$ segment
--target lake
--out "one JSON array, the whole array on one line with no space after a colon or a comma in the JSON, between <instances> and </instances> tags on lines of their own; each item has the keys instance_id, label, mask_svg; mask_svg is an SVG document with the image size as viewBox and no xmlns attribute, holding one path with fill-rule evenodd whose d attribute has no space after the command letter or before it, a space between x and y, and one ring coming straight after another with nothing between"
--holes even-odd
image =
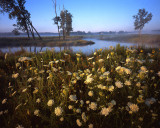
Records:
<instances>
[{"instance_id":1,"label":"lake","mask_svg":"<svg viewBox=\"0 0 160 128\"><path fill-rule=\"evenodd\" d=\"M109 46L113 46L114 48L117 44L121 44L119 45L128 47L133 46L138 46L138 44L132 43L127 43L115 41L108 41L96 39L90 38L86 38L83 40L92 41L96 43L92 45L82 46L75 46L63 47L59 48L61 47L43 47L42 51L46 51L47 49L50 50L53 48L54 48L55 51L58 51L66 49L72 50L74 52L81 52L85 54L89 54L93 52L97 49L101 49L102 47L102 49L109 48ZM13 52L13 53L17 51L21 50L21 47L13 47L9 48L0 48L1 51L5 53L8 52ZM28 47L22 47L29 52L30 52L30 47L26 46ZM36 51L40 51L41 49L41 47L37 47L36 46ZM34 52L34 48L35 48L33 45L31 48L31 52ZM153 46L148 46L148 45L145 47L155 47Z\"/></svg>"}]
</instances>

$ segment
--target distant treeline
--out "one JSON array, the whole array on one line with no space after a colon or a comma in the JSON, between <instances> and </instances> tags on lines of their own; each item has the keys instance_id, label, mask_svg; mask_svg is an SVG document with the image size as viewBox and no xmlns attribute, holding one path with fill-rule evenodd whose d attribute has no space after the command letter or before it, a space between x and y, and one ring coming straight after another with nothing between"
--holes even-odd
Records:
<instances>
[{"instance_id":1,"label":"distant treeline","mask_svg":"<svg viewBox=\"0 0 160 128\"><path fill-rule=\"evenodd\" d=\"M91 32L79 31L75 31L77 32L72 32L69 34L74 35L97 35L110 34L115 34L120 33L121 34L125 33L129 33L131 32L122 31L116 32L116 31L102 32ZM40 32L41 36L42 34L46 35L45 34L49 35L53 35L53 36L58 34L59 33L45 32ZM11 32L8 32L4 33L0 33L0 35L13 35L13 33ZM26 35L26 33L20 33L20 35ZM61 30L60 32L61 36L63 33Z\"/></svg>"},{"instance_id":2,"label":"distant treeline","mask_svg":"<svg viewBox=\"0 0 160 128\"><path fill-rule=\"evenodd\" d=\"M102 32L87 32L87 33L84 31L78 31L76 32L71 32L71 35L99 35L112 34L117 34L117 33L121 34L126 33L131 33L126 31L120 31L118 32L114 31Z\"/></svg>"},{"instance_id":3,"label":"distant treeline","mask_svg":"<svg viewBox=\"0 0 160 128\"><path fill-rule=\"evenodd\" d=\"M77 31L75 32L71 32L70 35L73 36L78 36L93 35L107 35L114 34L112 35L117 34L136 34L136 32L132 31L134 32L121 31L115 32L117 31L102 32L89 32L81 31ZM26 33L20 33L20 35L15 36L17 35L15 35L11 32L7 32L5 33L0 33L0 37L13 37L11 36L15 37L19 37L19 36L21 37L26 36ZM58 33L46 32L40 32L39 34L44 37L45 36L58 36ZM145 31L141 33L144 34L160 34L160 30L154 30L146 32ZM60 35L63 35L61 30ZM36 33L35 36L37 37Z\"/></svg>"}]
</instances>

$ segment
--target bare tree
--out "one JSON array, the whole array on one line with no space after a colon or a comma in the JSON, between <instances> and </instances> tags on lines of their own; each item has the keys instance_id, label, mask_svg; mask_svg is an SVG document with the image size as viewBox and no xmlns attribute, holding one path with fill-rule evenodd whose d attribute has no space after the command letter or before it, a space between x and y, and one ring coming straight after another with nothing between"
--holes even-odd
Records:
<instances>
[{"instance_id":1,"label":"bare tree","mask_svg":"<svg viewBox=\"0 0 160 128\"><path fill-rule=\"evenodd\" d=\"M57 16L57 12L56 7L57 7L56 0L52 0L52 1L54 5L56 17L53 18L54 22L54 24L56 24L58 29L59 39L60 41L60 28L59 24L61 21L61 20L60 16Z\"/></svg>"},{"instance_id":2,"label":"bare tree","mask_svg":"<svg viewBox=\"0 0 160 128\"><path fill-rule=\"evenodd\" d=\"M72 31L73 30L72 25L72 16L70 12L69 14L68 10L65 10L63 6L63 10L60 12L60 16L57 15L57 10L56 9L57 7L56 0L52 0L53 4L54 4L55 12L56 16L53 18L54 22L54 24L56 24L58 29L59 37L59 41L60 39L60 27L62 30L63 36L63 40L65 40L66 35L69 36L70 35L70 31Z\"/></svg>"}]
</instances>

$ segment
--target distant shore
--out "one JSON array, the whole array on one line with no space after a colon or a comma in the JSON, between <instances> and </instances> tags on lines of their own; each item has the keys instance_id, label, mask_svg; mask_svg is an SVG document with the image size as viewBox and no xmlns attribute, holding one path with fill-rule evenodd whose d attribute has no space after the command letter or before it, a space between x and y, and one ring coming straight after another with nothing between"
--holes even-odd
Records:
<instances>
[{"instance_id":1,"label":"distant shore","mask_svg":"<svg viewBox=\"0 0 160 128\"><path fill-rule=\"evenodd\" d=\"M153 34L155 35L149 34L144 34L140 35L136 34L114 34L112 35L107 35L91 36L87 36L90 38L97 38L101 40L112 41L124 42L129 43L133 43L148 44L155 44L160 45L160 34L155 34L157 35Z\"/></svg>"},{"instance_id":2,"label":"distant shore","mask_svg":"<svg viewBox=\"0 0 160 128\"><path fill-rule=\"evenodd\" d=\"M66 37L66 38L64 41L61 36L60 41L58 36L54 36L52 37L42 37L42 40L39 40L37 36L35 40L31 39L26 38L28 37L0 37L0 45L1 49L3 47L8 47L25 46L39 46L43 47L46 46L52 47L59 46L80 46L91 45L95 43L91 41L82 40L83 37L81 36L76 36Z\"/></svg>"},{"instance_id":3,"label":"distant shore","mask_svg":"<svg viewBox=\"0 0 160 128\"><path fill-rule=\"evenodd\" d=\"M110 35L96 35L78 36L74 36L66 37L65 41L61 36L60 41L58 36L52 36L42 37L42 40L39 40L37 36L36 39L37 40L29 39L26 37L0 37L0 48L10 47L14 47L23 46L21 47L30 46L48 47L63 46L83 46L95 44L94 42L90 41L82 40L85 38L94 38L102 40L110 41L114 41L126 43L133 43L154 45L160 46L160 34L154 35L156 34L142 34L141 36L137 34L114 34Z\"/></svg>"}]
</instances>

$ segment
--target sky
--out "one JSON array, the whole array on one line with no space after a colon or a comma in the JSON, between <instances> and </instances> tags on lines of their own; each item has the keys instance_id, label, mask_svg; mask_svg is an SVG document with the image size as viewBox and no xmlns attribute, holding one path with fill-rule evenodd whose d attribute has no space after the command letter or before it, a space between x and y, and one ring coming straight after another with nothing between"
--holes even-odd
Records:
<instances>
[{"instance_id":1,"label":"sky","mask_svg":"<svg viewBox=\"0 0 160 128\"><path fill-rule=\"evenodd\" d=\"M160 0L57 0L57 9L58 15L60 14L60 10L63 10L63 7L69 11L73 16L73 21L72 25L73 27L73 31L83 31L87 32L89 31L93 32L108 31L134 31L134 22L133 15L137 14L139 9L145 8L147 11L152 13L153 15L152 20L147 24L145 26L143 30L148 31L160 29L160 10L159 6L160 4ZM52 20L55 16L54 8L52 0L26 0L26 5L25 3L26 8L31 14L31 20L33 24L38 31L39 32L57 32L57 27ZM0 32L10 32L14 29L13 24L15 24L17 20L11 20L8 18L8 14L0 14Z\"/></svg>"}]
</instances>

